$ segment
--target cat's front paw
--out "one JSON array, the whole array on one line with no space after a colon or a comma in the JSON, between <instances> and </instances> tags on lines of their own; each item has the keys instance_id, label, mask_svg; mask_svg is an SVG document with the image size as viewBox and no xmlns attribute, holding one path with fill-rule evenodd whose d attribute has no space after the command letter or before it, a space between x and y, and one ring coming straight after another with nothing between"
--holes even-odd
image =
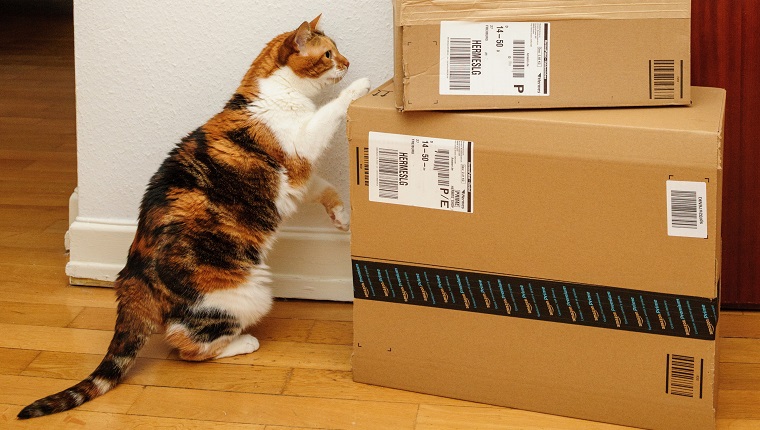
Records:
<instances>
[{"instance_id":1,"label":"cat's front paw","mask_svg":"<svg viewBox=\"0 0 760 430\"><path fill-rule=\"evenodd\" d=\"M340 205L335 207L328 211L330 217L334 226L338 229L344 231L348 231L350 226L350 217L348 213L342 205Z\"/></svg>"},{"instance_id":2,"label":"cat's front paw","mask_svg":"<svg viewBox=\"0 0 760 430\"><path fill-rule=\"evenodd\" d=\"M361 78L352 82L348 87L344 89L342 93L348 96L352 101L357 99L367 94L371 90L371 86L370 82L368 78Z\"/></svg>"}]
</instances>

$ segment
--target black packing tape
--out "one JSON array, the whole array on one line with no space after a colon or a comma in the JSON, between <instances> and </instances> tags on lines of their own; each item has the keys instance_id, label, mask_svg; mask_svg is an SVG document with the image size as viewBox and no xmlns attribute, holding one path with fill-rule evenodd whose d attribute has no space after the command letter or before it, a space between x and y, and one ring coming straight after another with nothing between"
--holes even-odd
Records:
<instances>
[{"instance_id":1,"label":"black packing tape","mask_svg":"<svg viewBox=\"0 0 760 430\"><path fill-rule=\"evenodd\" d=\"M714 340L718 317L718 298L702 298L566 282L434 267L415 266L390 262L352 259L354 298L481 313L660 335L708 340Z\"/></svg>"}]
</instances>

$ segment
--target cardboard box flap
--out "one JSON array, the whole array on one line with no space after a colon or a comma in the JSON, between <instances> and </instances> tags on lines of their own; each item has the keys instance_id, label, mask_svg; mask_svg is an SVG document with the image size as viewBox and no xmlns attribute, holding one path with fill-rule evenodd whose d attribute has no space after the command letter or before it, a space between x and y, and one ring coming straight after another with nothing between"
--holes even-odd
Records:
<instances>
[{"instance_id":1,"label":"cardboard box flap","mask_svg":"<svg viewBox=\"0 0 760 430\"><path fill-rule=\"evenodd\" d=\"M433 24L447 20L457 21L465 14L468 21L509 21L603 19L632 19L665 18L686 19L690 17L690 0L658 0L643 2L633 2L629 0L501 0L491 1L453 0L397 0L401 20L397 21L397 25L405 26Z\"/></svg>"}]
</instances>

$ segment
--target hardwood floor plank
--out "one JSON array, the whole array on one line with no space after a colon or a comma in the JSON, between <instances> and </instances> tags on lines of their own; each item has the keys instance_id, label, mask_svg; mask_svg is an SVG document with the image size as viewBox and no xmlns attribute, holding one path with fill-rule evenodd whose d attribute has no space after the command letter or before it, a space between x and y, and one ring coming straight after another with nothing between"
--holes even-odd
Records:
<instances>
[{"instance_id":1,"label":"hardwood floor plank","mask_svg":"<svg viewBox=\"0 0 760 430\"><path fill-rule=\"evenodd\" d=\"M79 380L67 380L18 376L0 375L0 384L3 388L0 392L0 404L17 405L19 409L13 410L15 416L22 407L42 397L59 392L79 382ZM82 405L77 409L84 411L93 411L115 413L126 413L138 397L143 392L143 386L121 384L108 393Z\"/></svg>"},{"instance_id":2,"label":"hardwood floor plank","mask_svg":"<svg viewBox=\"0 0 760 430\"><path fill-rule=\"evenodd\" d=\"M0 246L0 261L9 264L20 264L60 267L64 267L68 260L68 256L62 246L60 250L48 250L41 248L30 248L21 253L17 247L8 247Z\"/></svg>"},{"instance_id":3,"label":"hardwood floor plank","mask_svg":"<svg viewBox=\"0 0 760 430\"><path fill-rule=\"evenodd\" d=\"M723 363L751 363L756 364L760 363L760 340L748 338L726 338L720 340L719 348L719 361Z\"/></svg>"},{"instance_id":4,"label":"hardwood floor plank","mask_svg":"<svg viewBox=\"0 0 760 430\"><path fill-rule=\"evenodd\" d=\"M418 406L394 403L349 401L333 399L323 399L207 391L157 387L147 387L128 412L131 414L204 420L314 428L383 430L392 429L396 430L413 429ZM172 404L170 409L161 404Z\"/></svg>"},{"instance_id":5,"label":"hardwood floor plank","mask_svg":"<svg viewBox=\"0 0 760 430\"><path fill-rule=\"evenodd\" d=\"M68 206L69 198L74 190L75 185L72 181L60 182L40 182L30 183L27 181L12 181L4 180L0 182L0 205L39 206L47 207L52 206L60 206L64 207Z\"/></svg>"},{"instance_id":6,"label":"hardwood floor plank","mask_svg":"<svg viewBox=\"0 0 760 430\"><path fill-rule=\"evenodd\" d=\"M35 145L27 140L28 147L18 150L6 148L5 145L0 145L0 159L16 160L29 161L33 163L42 162L59 163L66 166L72 166L76 169L76 153L75 146L70 148L68 146L62 149L62 145L68 145L75 144L75 134L69 135L56 130L47 135L43 131L35 131L39 135L32 138L47 141L55 140L58 141L47 150L42 150ZM0 135L7 135L3 125L7 120L0 117ZM39 123L29 124L29 128L39 130ZM68 136L64 143L60 143L62 136ZM14 124L22 120L16 120L11 123ZM27 132L18 132L28 136Z\"/></svg>"},{"instance_id":7,"label":"hardwood floor plank","mask_svg":"<svg viewBox=\"0 0 760 430\"><path fill-rule=\"evenodd\" d=\"M391 402L418 404L438 404L454 406L469 406L490 407L490 406L459 400L422 394L353 382L351 371L335 371L315 369L293 369L293 373L287 384L283 394L295 396L329 398L352 400Z\"/></svg>"},{"instance_id":8,"label":"hardwood floor plank","mask_svg":"<svg viewBox=\"0 0 760 430\"><path fill-rule=\"evenodd\" d=\"M254 353L222 359L218 362L236 364L248 364L264 366L295 368L304 368L347 371L351 369L350 359L352 348L344 345L310 344L294 342L272 341L266 341L261 343L260 349Z\"/></svg>"},{"instance_id":9,"label":"hardwood floor plank","mask_svg":"<svg viewBox=\"0 0 760 430\"><path fill-rule=\"evenodd\" d=\"M352 307L350 303L327 302L316 302L305 300L276 300L269 317L278 318L307 319L316 320L353 321ZM320 306L312 306L318 303Z\"/></svg>"},{"instance_id":10,"label":"hardwood floor plank","mask_svg":"<svg viewBox=\"0 0 760 430\"><path fill-rule=\"evenodd\" d=\"M316 321L308 338L308 342L338 345L352 345L353 341L353 323L349 321Z\"/></svg>"},{"instance_id":11,"label":"hardwood floor plank","mask_svg":"<svg viewBox=\"0 0 760 430\"><path fill-rule=\"evenodd\" d=\"M717 430L755 430L760 429L760 420L727 419L719 419L717 422Z\"/></svg>"},{"instance_id":12,"label":"hardwood floor plank","mask_svg":"<svg viewBox=\"0 0 760 430\"><path fill-rule=\"evenodd\" d=\"M720 336L726 338L749 338L760 339L760 312L733 312L723 312L720 316Z\"/></svg>"},{"instance_id":13,"label":"hardwood floor plank","mask_svg":"<svg viewBox=\"0 0 760 430\"><path fill-rule=\"evenodd\" d=\"M111 331L89 330L68 328L7 324L0 324L0 332L4 334L0 338L0 347L44 351L96 354L104 354L113 335ZM153 335L141 352L140 356L151 358L166 358L171 352L163 340L163 335Z\"/></svg>"},{"instance_id":14,"label":"hardwood floor plank","mask_svg":"<svg viewBox=\"0 0 760 430\"><path fill-rule=\"evenodd\" d=\"M293 319L266 317L251 329L247 330L261 341L268 341L275 340L293 342L306 342L308 338L315 321L306 319Z\"/></svg>"},{"instance_id":15,"label":"hardwood floor plank","mask_svg":"<svg viewBox=\"0 0 760 430\"><path fill-rule=\"evenodd\" d=\"M632 430L635 428L554 416L512 409L499 408L461 407L438 405L420 405L419 415L417 421L416 430L533 430Z\"/></svg>"},{"instance_id":16,"label":"hardwood floor plank","mask_svg":"<svg viewBox=\"0 0 760 430\"><path fill-rule=\"evenodd\" d=\"M720 389L733 390L760 390L760 364L738 363L720 363L719 372L719 383Z\"/></svg>"},{"instance_id":17,"label":"hardwood floor plank","mask_svg":"<svg viewBox=\"0 0 760 430\"><path fill-rule=\"evenodd\" d=\"M51 266L32 266L25 264L12 264L0 263L0 282L15 283L26 285L32 284L50 286L57 288L61 285L67 285L68 279L63 268Z\"/></svg>"},{"instance_id":18,"label":"hardwood floor plank","mask_svg":"<svg viewBox=\"0 0 760 430\"><path fill-rule=\"evenodd\" d=\"M39 304L0 301L0 323L7 324L35 325L40 326L65 327L84 309L81 307L73 307L61 305Z\"/></svg>"},{"instance_id":19,"label":"hardwood floor plank","mask_svg":"<svg viewBox=\"0 0 760 430\"><path fill-rule=\"evenodd\" d=\"M116 308L86 307L69 323L68 327L73 328L96 330L113 330L116 322Z\"/></svg>"},{"instance_id":20,"label":"hardwood floor plank","mask_svg":"<svg viewBox=\"0 0 760 430\"><path fill-rule=\"evenodd\" d=\"M116 308L115 297L112 289L69 286L65 275L63 280L52 283L35 283L34 273L28 272L28 280L14 280L10 281L0 280L0 301L36 303L41 304L60 304L72 306L109 307ZM61 268L50 267L60 270Z\"/></svg>"},{"instance_id":21,"label":"hardwood floor plank","mask_svg":"<svg viewBox=\"0 0 760 430\"><path fill-rule=\"evenodd\" d=\"M3 429L24 430L88 430L155 429L210 430L265 430L265 426L249 424L227 423L183 419L150 417L111 413L91 412L78 409L36 419L22 421L15 419L19 408L13 405L0 405L0 421Z\"/></svg>"},{"instance_id":22,"label":"hardwood floor plank","mask_svg":"<svg viewBox=\"0 0 760 430\"><path fill-rule=\"evenodd\" d=\"M760 389L756 388L752 390L729 390L719 389L719 406L717 412L718 418L727 419L760 420Z\"/></svg>"},{"instance_id":23,"label":"hardwood floor plank","mask_svg":"<svg viewBox=\"0 0 760 430\"><path fill-rule=\"evenodd\" d=\"M134 385L173 387L219 391L266 394L278 394L282 392L290 374L290 369L282 368L226 364L212 361L197 363L180 360L171 360L140 358L126 376L124 383ZM102 355L52 352L41 352L20 375L27 376L75 380L84 378L94 370L102 359Z\"/></svg>"},{"instance_id":24,"label":"hardwood floor plank","mask_svg":"<svg viewBox=\"0 0 760 430\"><path fill-rule=\"evenodd\" d=\"M68 203L64 206L30 206L0 205L0 225L4 231L41 231L57 221L68 217Z\"/></svg>"},{"instance_id":25,"label":"hardwood floor plank","mask_svg":"<svg viewBox=\"0 0 760 430\"><path fill-rule=\"evenodd\" d=\"M38 351L16 349L0 348L0 374L9 375L18 375L36 358L39 353Z\"/></svg>"},{"instance_id":26,"label":"hardwood floor plank","mask_svg":"<svg viewBox=\"0 0 760 430\"><path fill-rule=\"evenodd\" d=\"M59 252L64 251L64 242L58 226L52 225L43 231L24 232L12 231L0 231L0 247L11 248L17 249L19 253L30 247L34 247L48 251L52 251ZM48 232L48 229L55 229L55 231Z\"/></svg>"},{"instance_id":27,"label":"hardwood floor plank","mask_svg":"<svg viewBox=\"0 0 760 430\"><path fill-rule=\"evenodd\" d=\"M332 429L321 428L311 427L300 427L280 426L276 426L269 425L265 426L264 430L334 430Z\"/></svg>"}]
</instances>

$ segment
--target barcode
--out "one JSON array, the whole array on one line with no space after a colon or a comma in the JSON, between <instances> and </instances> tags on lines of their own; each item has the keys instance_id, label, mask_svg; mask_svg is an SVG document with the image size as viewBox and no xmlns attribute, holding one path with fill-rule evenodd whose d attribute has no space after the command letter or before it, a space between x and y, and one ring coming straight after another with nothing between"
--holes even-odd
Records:
<instances>
[{"instance_id":1,"label":"barcode","mask_svg":"<svg viewBox=\"0 0 760 430\"><path fill-rule=\"evenodd\" d=\"M698 212L697 191L671 190L671 227L682 229L698 229Z\"/></svg>"},{"instance_id":2,"label":"barcode","mask_svg":"<svg viewBox=\"0 0 760 430\"><path fill-rule=\"evenodd\" d=\"M685 397L694 397L695 363L694 357L673 354L668 356L668 373L669 377L666 387L666 391L673 395Z\"/></svg>"},{"instance_id":3,"label":"barcode","mask_svg":"<svg viewBox=\"0 0 760 430\"><path fill-rule=\"evenodd\" d=\"M434 171L437 171L438 186L448 188L450 187L449 157L449 149L440 149L436 151L434 158Z\"/></svg>"},{"instance_id":4,"label":"barcode","mask_svg":"<svg viewBox=\"0 0 760 430\"><path fill-rule=\"evenodd\" d=\"M398 200L399 188L398 180L399 174L398 150L378 148L378 176L379 196L382 198Z\"/></svg>"},{"instance_id":5,"label":"barcode","mask_svg":"<svg viewBox=\"0 0 760 430\"><path fill-rule=\"evenodd\" d=\"M448 71L449 81L449 90L454 91L470 91L471 43L471 38L449 38L449 67Z\"/></svg>"},{"instance_id":6,"label":"barcode","mask_svg":"<svg viewBox=\"0 0 760 430\"><path fill-rule=\"evenodd\" d=\"M513 48L512 52L513 64L513 79L521 78L521 79L525 77L525 59L526 55L525 44L525 40L513 40Z\"/></svg>"},{"instance_id":7,"label":"barcode","mask_svg":"<svg viewBox=\"0 0 760 430\"><path fill-rule=\"evenodd\" d=\"M675 88L676 84L675 79L675 60L654 60L651 67L652 79L652 95L653 99L675 99Z\"/></svg>"},{"instance_id":8,"label":"barcode","mask_svg":"<svg viewBox=\"0 0 760 430\"><path fill-rule=\"evenodd\" d=\"M369 186L370 182L369 175L369 148L364 147L363 152L364 174L364 178L365 186Z\"/></svg>"}]
</instances>

